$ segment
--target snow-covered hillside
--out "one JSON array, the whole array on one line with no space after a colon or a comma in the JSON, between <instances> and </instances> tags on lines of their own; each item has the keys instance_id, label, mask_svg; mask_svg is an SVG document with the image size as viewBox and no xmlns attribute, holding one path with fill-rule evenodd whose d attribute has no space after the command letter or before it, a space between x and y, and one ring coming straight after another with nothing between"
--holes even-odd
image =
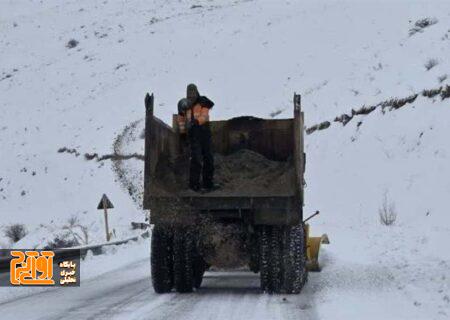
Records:
<instances>
[{"instance_id":1,"label":"snow-covered hillside","mask_svg":"<svg viewBox=\"0 0 450 320\"><path fill-rule=\"evenodd\" d=\"M450 124L450 100L443 94L425 97L422 90L444 88L450 83L450 3L446 1L281 1L198 0L61 1L1 0L0 5L0 226L15 222L27 224L30 234L16 246L40 246L74 214L89 230L91 243L104 238L102 216L96 209L100 197L105 192L115 204L110 216L118 238L128 235L130 221L142 221L144 217L136 191L142 187L143 162L137 158L121 161L86 161L84 154L143 154L143 100L145 92L155 92L157 116L169 123L187 83L193 82L217 104L212 113L213 119L225 119L240 115L283 118L292 116L292 98L294 91L301 93L307 127L330 120L331 126L306 136L307 167L306 212L322 211L313 222L313 232L327 232L333 243L324 250L324 272L311 277L306 290L315 295L318 319L372 318L399 319L446 319L450 314L450 255L446 245L450 239L449 197L450 193ZM394 98L402 99L416 94L417 98L398 109L380 106L368 115L356 115L345 126L334 118ZM387 227L380 224L378 213L386 198L395 208L397 219L395 225ZM11 245L0 235L0 245ZM65 146L73 152L57 152Z\"/></svg>"}]
</instances>

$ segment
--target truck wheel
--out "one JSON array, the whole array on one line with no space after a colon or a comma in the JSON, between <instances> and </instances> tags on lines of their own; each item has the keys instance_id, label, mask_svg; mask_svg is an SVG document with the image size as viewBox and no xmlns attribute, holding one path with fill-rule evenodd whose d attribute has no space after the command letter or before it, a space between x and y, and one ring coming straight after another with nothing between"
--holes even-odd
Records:
<instances>
[{"instance_id":1,"label":"truck wheel","mask_svg":"<svg viewBox=\"0 0 450 320\"><path fill-rule=\"evenodd\" d=\"M306 246L304 229L301 224L296 226L288 226L284 227L281 236L281 240L283 249L282 262L283 266L282 271L282 280L283 278L282 292L289 294L299 294L307 279L306 260Z\"/></svg>"},{"instance_id":2,"label":"truck wheel","mask_svg":"<svg viewBox=\"0 0 450 320\"><path fill-rule=\"evenodd\" d=\"M203 258L200 251L200 241L199 232L195 231L192 233L194 245L193 267L194 279L194 288L199 289L201 286L203 279L204 274L205 272L208 268L209 267Z\"/></svg>"},{"instance_id":3,"label":"truck wheel","mask_svg":"<svg viewBox=\"0 0 450 320\"><path fill-rule=\"evenodd\" d=\"M280 237L281 237L281 228L273 226L262 226L260 234L260 267L261 289L266 292L271 293L280 293L282 286L282 249Z\"/></svg>"},{"instance_id":4,"label":"truck wheel","mask_svg":"<svg viewBox=\"0 0 450 320\"><path fill-rule=\"evenodd\" d=\"M151 271L153 287L156 293L166 293L171 291L173 287L173 269L172 246L172 234L167 227L160 225L156 225L153 230L151 244Z\"/></svg>"},{"instance_id":5,"label":"truck wheel","mask_svg":"<svg viewBox=\"0 0 450 320\"><path fill-rule=\"evenodd\" d=\"M300 293L307 279L306 262L306 245L304 229L302 225L296 226L286 226L282 227L276 226L262 226L260 233L260 265L261 289L266 292L271 293L280 293L295 294Z\"/></svg>"},{"instance_id":6,"label":"truck wheel","mask_svg":"<svg viewBox=\"0 0 450 320\"><path fill-rule=\"evenodd\" d=\"M260 259L260 264L259 262L260 270L260 279L261 285L260 283L261 289L265 292L271 292L272 289L271 284L270 261L270 252L271 226L261 226L259 232Z\"/></svg>"},{"instance_id":7,"label":"truck wheel","mask_svg":"<svg viewBox=\"0 0 450 320\"><path fill-rule=\"evenodd\" d=\"M282 263L282 259L283 255L281 239L282 233L282 227L272 226L272 232L270 242L270 271L272 280L271 291L279 294L282 290L283 274L282 266L283 267Z\"/></svg>"},{"instance_id":8,"label":"truck wheel","mask_svg":"<svg viewBox=\"0 0 450 320\"><path fill-rule=\"evenodd\" d=\"M174 281L175 289L180 293L192 292L194 285L194 260L194 237L188 228L183 228L179 227L174 233L173 245L174 255Z\"/></svg>"},{"instance_id":9,"label":"truck wheel","mask_svg":"<svg viewBox=\"0 0 450 320\"><path fill-rule=\"evenodd\" d=\"M256 273L260 272L260 250L259 237L258 233L257 233L253 235L249 244L250 248L249 247L250 255L249 264L249 268L252 272Z\"/></svg>"}]
</instances>

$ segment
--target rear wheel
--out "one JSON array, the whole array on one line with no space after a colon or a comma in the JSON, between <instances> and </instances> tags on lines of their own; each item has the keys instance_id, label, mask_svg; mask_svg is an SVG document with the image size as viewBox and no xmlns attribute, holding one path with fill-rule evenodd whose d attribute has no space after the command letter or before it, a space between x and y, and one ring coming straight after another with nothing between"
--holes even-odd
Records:
<instances>
[{"instance_id":1,"label":"rear wheel","mask_svg":"<svg viewBox=\"0 0 450 320\"><path fill-rule=\"evenodd\" d=\"M180 227L174 233L173 245L174 251L174 282L175 288L178 292L183 293L192 292L194 287L194 248L195 250L194 235L188 228Z\"/></svg>"},{"instance_id":2,"label":"rear wheel","mask_svg":"<svg viewBox=\"0 0 450 320\"><path fill-rule=\"evenodd\" d=\"M283 277L282 273L283 271L283 267L282 254L283 256L281 237L282 231L282 227L274 226L271 229L270 244L270 250L269 273L270 271L272 281L271 284L270 292L274 292L276 293L281 292L282 288L282 283Z\"/></svg>"},{"instance_id":3,"label":"rear wheel","mask_svg":"<svg viewBox=\"0 0 450 320\"><path fill-rule=\"evenodd\" d=\"M260 262L261 270L261 286L262 290L270 293L282 293L295 294L300 292L307 278L306 263L306 250L304 232L302 225L296 226L262 226L260 233L260 248L261 258Z\"/></svg>"},{"instance_id":4,"label":"rear wheel","mask_svg":"<svg viewBox=\"0 0 450 320\"><path fill-rule=\"evenodd\" d=\"M270 292L272 289L271 283L272 281L270 269L270 255L271 251L270 248L270 244L271 226L261 226L260 231L260 238L259 242L260 248L260 275L261 289L266 292Z\"/></svg>"},{"instance_id":5,"label":"rear wheel","mask_svg":"<svg viewBox=\"0 0 450 320\"><path fill-rule=\"evenodd\" d=\"M282 291L289 294L299 294L307 279L306 260L306 246L304 229L302 225L297 225L299 226L285 227L282 233L282 260L283 265L282 278L283 284Z\"/></svg>"},{"instance_id":6,"label":"rear wheel","mask_svg":"<svg viewBox=\"0 0 450 320\"><path fill-rule=\"evenodd\" d=\"M199 233L198 231L194 231L192 235L193 235L194 248L192 249L194 250L193 257L193 262L194 284L194 288L199 289L201 286L203 279L203 278L205 272L208 268L209 267L203 258L199 250L200 244L200 240Z\"/></svg>"},{"instance_id":7,"label":"rear wheel","mask_svg":"<svg viewBox=\"0 0 450 320\"><path fill-rule=\"evenodd\" d=\"M249 255L250 253L249 262L249 268L252 272L256 273L260 272L260 246L259 242L260 240L258 234L259 233L256 233L251 235L251 237L249 245Z\"/></svg>"},{"instance_id":8,"label":"rear wheel","mask_svg":"<svg viewBox=\"0 0 450 320\"><path fill-rule=\"evenodd\" d=\"M166 293L171 291L173 287L173 274L172 233L168 227L161 225L156 225L152 231L151 252L151 270L153 287L156 293Z\"/></svg>"}]
</instances>

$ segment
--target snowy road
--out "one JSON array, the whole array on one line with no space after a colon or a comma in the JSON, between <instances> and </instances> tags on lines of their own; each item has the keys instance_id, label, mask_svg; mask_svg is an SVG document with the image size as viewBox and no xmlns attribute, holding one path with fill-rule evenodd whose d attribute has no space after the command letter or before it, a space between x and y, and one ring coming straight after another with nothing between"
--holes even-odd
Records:
<instances>
[{"instance_id":1,"label":"snowy road","mask_svg":"<svg viewBox=\"0 0 450 320\"><path fill-rule=\"evenodd\" d=\"M149 280L149 263L146 259L127 267L109 272L99 277L82 283L81 288L65 288L51 290L39 293L10 302L0 304L2 319L16 319L19 311L22 318L27 319L172 319L304 319L318 319L313 306L312 296L307 290L300 296L264 295L259 290L259 276L248 272L219 273L213 272L206 274L202 288L193 294L176 294L158 295L154 293Z\"/></svg>"},{"instance_id":2,"label":"snowy road","mask_svg":"<svg viewBox=\"0 0 450 320\"><path fill-rule=\"evenodd\" d=\"M201 289L191 294L175 294L158 295L153 292L150 280L149 241L144 240L117 248L112 248L103 255L87 257L81 264L81 288L57 288L44 291L39 288L0 288L0 320L16 320L19 315L24 319L54 320L58 319L193 319L197 320L216 319L256 319L343 320L363 318L367 320L401 320L448 319L450 266L450 261L443 258L436 260L419 254L423 249L414 242L417 253L411 252L408 258L397 254L407 251L411 244L404 241L405 235L401 228L393 228L387 233L377 229L363 231L373 247L368 251L367 243L352 241L363 237L360 231L339 227L328 226L333 243L321 252L322 273L309 273L309 280L300 295L266 295L259 291L259 275L248 272L210 272L206 275Z\"/></svg>"}]
</instances>

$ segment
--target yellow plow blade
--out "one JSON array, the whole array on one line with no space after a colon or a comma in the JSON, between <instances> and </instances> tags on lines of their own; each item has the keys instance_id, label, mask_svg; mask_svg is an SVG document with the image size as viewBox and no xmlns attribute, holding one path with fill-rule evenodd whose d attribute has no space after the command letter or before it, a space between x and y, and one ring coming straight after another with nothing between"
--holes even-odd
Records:
<instances>
[{"instance_id":1,"label":"yellow plow blade","mask_svg":"<svg viewBox=\"0 0 450 320\"><path fill-rule=\"evenodd\" d=\"M306 224L305 227L307 238L307 270L313 272L320 272L321 270L318 259L319 257L319 253L321 244L329 244L330 242L327 234L324 234L320 237L310 237L310 228L309 224Z\"/></svg>"}]
</instances>

